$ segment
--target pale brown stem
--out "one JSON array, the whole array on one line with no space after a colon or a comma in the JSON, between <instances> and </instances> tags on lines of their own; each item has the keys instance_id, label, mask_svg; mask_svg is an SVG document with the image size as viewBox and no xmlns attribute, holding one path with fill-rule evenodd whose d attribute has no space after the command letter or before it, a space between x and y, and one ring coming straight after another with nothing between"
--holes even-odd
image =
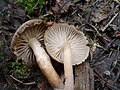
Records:
<instances>
[{"instance_id":1,"label":"pale brown stem","mask_svg":"<svg viewBox=\"0 0 120 90\"><path fill-rule=\"evenodd\" d=\"M64 65L65 79L65 86L64 90L73 90L74 89L74 85L73 72L72 64L71 55L71 49L69 43L66 43L64 49Z\"/></svg>"},{"instance_id":2,"label":"pale brown stem","mask_svg":"<svg viewBox=\"0 0 120 90\"><path fill-rule=\"evenodd\" d=\"M36 57L36 59L37 63L41 70L48 80L51 85L54 89L54 90L58 90L55 88L63 88L63 86L59 76L58 75L52 65L49 57L45 51L43 47L41 47L41 45L39 41L35 38L34 38L30 40L29 43L29 44L33 51Z\"/></svg>"}]
</instances>

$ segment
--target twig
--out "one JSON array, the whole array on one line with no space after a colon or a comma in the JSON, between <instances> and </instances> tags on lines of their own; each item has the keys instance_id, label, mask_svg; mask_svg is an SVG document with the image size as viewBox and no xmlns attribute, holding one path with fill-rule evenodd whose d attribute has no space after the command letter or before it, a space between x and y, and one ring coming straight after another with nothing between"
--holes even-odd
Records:
<instances>
[{"instance_id":1,"label":"twig","mask_svg":"<svg viewBox=\"0 0 120 90\"><path fill-rule=\"evenodd\" d=\"M14 79L16 81L24 85L32 85L37 83L35 82L23 83L23 81L20 81L20 80L16 78L11 75L9 76Z\"/></svg>"},{"instance_id":2,"label":"twig","mask_svg":"<svg viewBox=\"0 0 120 90\"><path fill-rule=\"evenodd\" d=\"M88 23L87 24L93 28L97 33L99 36L102 36L98 30L97 31L96 27Z\"/></svg>"},{"instance_id":3,"label":"twig","mask_svg":"<svg viewBox=\"0 0 120 90\"><path fill-rule=\"evenodd\" d=\"M18 0L13 3L16 4L20 1Z\"/></svg>"},{"instance_id":4,"label":"twig","mask_svg":"<svg viewBox=\"0 0 120 90\"><path fill-rule=\"evenodd\" d=\"M119 46L117 50L117 51L114 57L113 56L114 60L116 56L117 57L115 61L113 62L112 67L110 71L112 72L116 66L117 62L118 62L118 58L120 53L119 52Z\"/></svg>"},{"instance_id":5,"label":"twig","mask_svg":"<svg viewBox=\"0 0 120 90\"><path fill-rule=\"evenodd\" d=\"M120 73L120 69L116 76L113 82L114 83L119 79Z\"/></svg>"},{"instance_id":6,"label":"twig","mask_svg":"<svg viewBox=\"0 0 120 90\"><path fill-rule=\"evenodd\" d=\"M66 1L65 1L63 5L60 5L57 1L57 3L60 7L60 13L62 9L63 10L66 12L66 11L63 7L72 0L68 0Z\"/></svg>"},{"instance_id":7,"label":"twig","mask_svg":"<svg viewBox=\"0 0 120 90\"><path fill-rule=\"evenodd\" d=\"M112 0L118 3L119 5L120 3L120 1L118 0Z\"/></svg>"},{"instance_id":8,"label":"twig","mask_svg":"<svg viewBox=\"0 0 120 90\"><path fill-rule=\"evenodd\" d=\"M116 13L113 17L108 23L102 30L103 31L105 31L107 28L113 21L118 15L120 13Z\"/></svg>"},{"instance_id":9,"label":"twig","mask_svg":"<svg viewBox=\"0 0 120 90\"><path fill-rule=\"evenodd\" d=\"M119 90L117 87L112 85L107 82L106 83L107 87L108 87L112 90Z\"/></svg>"},{"instance_id":10,"label":"twig","mask_svg":"<svg viewBox=\"0 0 120 90\"><path fill-rule=\"evenodd\" d=\"M35 9L38 4L39 4L39 0L37 0L37 2L36 3L32 9Z\"/></svg>"}]
</instances>

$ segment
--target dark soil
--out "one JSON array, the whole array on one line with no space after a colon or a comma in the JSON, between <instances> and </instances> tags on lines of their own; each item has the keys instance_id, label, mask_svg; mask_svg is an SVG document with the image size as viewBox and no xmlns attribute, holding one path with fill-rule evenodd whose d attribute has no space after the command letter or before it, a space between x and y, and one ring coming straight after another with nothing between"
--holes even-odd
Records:
<instances>
[{"instance_id":1,"label":"dark soil","mask_svg":"<svg viewBox=\"0 0 120 90\"><path fill-rule=\"evenodd\" d=\"M120 1L118 0L57 0L61 2L57 2L54 0L46 0L46 4L44 6L46 11L39 10L35 11L39 13L35 13L29 14L19 5L12 0L1 0L0 3L0 90L38 90L36 89L43 90L52 90L52 89L48 82L41 72L37 65L33 67L24 66L21 61L16 61L17 57L15 56L10 48L10 45L12 37L15 32L20 25L26 21L35 18L40 18L47 21L48 22L52 21L53 22L63 22L71 24L76 26L77 29L84 32L89 42L88 46L90 47L90 54L88 58L90 65L94 72L94 90L120 90L120 13L119 15L120 9ZM57 62L53 61L53 64L58 73L62 73L63 71L63 66Z\"/></svg>"}]
</instances>

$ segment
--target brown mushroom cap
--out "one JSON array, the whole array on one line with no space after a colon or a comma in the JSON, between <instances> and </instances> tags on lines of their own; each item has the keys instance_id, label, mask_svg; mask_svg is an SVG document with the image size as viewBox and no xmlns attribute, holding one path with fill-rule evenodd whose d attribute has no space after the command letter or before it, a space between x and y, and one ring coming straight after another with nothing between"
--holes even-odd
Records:
<instances>
[{"instance_id":1,"label":"brown mushroom cap","mask_svg":"<svg viewBox=\"0 0 120 90\"><path fill-rule=\"evenodd\" d=\"M30 39L35 38L37 38L40 43L43 44L44 40L43 41L45 31L47 27L45 25L43 21L39 19L33 19L35 20L30 20L21 25L15 33L12 39L11 46L12 49L18 58L23 60L24 63L30 65L34 63L35 63L35 56L32 49L30 48L28 44L29 44Z\"/></svg>"},{"instance_id":2,"label":"brown mushroom cap","mask_svg":"<svg viewBox=\"0 0 120 90\"><path fill-rule=\"evenodd\" d=\"M45 33L44 40L47 51L53 58L59 62L64 63L63 55L64 49L63 51L65 43L68 42L70 45L72 57L72 64L74 65L79 64L85 61L85 60L88 56L89 52L89 47L85 45L89 44L88 43L88 40L87 42L86 38L82 32L76 30L76 29L73 25L63 24L53 24Z\"/></svg>"}]
</instances>

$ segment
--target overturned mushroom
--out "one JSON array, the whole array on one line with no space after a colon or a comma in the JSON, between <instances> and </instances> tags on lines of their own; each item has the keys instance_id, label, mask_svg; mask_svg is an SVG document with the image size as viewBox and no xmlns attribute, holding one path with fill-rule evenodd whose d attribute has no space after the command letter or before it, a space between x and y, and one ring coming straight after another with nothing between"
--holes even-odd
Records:
<instances>
[{"instance_id":1,"label":"overturned mushroom","mask_svg":"<svg viewBox=\"0 0 120 90\"><path fill-rule=\"evenodd\" d=\"M51 57L52 57L56 60L61 63L64 63L65 80L65 86L64 90L72 90L74 89L74 85L73 72L72 65L80 64L80 63L84 62L87 57L88 57L89 51L89 47L86 46L88 42L87 42L86 38L82 32L77 31L75 27L71 25L65 24L53 24L45 33L44 39L46 48Z\"/></svg>"},{"instance_id":2,"label":"overturned mushroom","mask_svg":"<svg viewBox=\"0 0 120 90\"><path fill-rule=\"evenodd\" d=\"M33 19L35 20L30 20L21 25L18 29L14 35L12 39L11 46L12 49L18 58L22 59L24 62L25 63L30 65L31 64L35 62L35 59L37 63L43 73L47 78L51 85L54 89L57 88L61 88L62 84L60 79L58 75L54 69L52 65L49 57L45 51L43 47L43 41L44 43L43 37L44 39L44 33L47 28L43 21L39 19Z\"/></svg>"}]
</instances>

